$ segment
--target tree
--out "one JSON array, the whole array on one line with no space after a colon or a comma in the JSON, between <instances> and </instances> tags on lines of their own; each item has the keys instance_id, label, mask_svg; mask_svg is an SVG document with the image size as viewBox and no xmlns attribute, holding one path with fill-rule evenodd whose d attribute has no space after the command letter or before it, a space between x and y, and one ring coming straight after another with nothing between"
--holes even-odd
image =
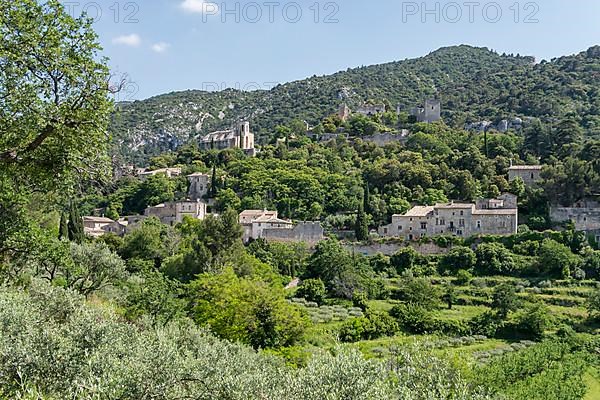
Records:
<instances>
[{"instance_id":1,"label":"tree","mask_svg":"<svg viewBox=\"0 0 600 400\"><path fill-rule=\"evenodd\" d=\"M494 288L491 307L496 310L498 315L501 319L505 319L510 311L514 311L518 309L519 303L514 286L509 284L501 284Z\"/></svg>"},{"instance_id":2,"label":"tree","mask_svg":"<svg viewBox=\"0 0 600 400\"><path fill-rule=\"evenodd\" d=\"M391 266L395 268L398 273L400 274L404 271L411 269L418 264L420 258L420 254L412 247L407 247L399 250L393 255L391 256L390 260Z\"/></svg>"},{"instance_id":3,"label":"tree","mask_svg":"<svg viewBox=\"0 0 600 400\"><path fill-rule=\"evenodd\" d=\"M109 250L107 246L101 243L81 244L71 243L71 255L73 262L73 268L63 272L67 287L71 288L88 297L91 294L108 286L119 284L126 274L124 261L117 255Z\"/></svg>"},{"instance_id":4,"label":"tree","mask_svg":"<svg viewBox=\"0 0 600 400\"><path fill-rule=\"evenodd\" d=\"M250 278L239 278L230 267L217 274L202 274L189 285L188 294L192 318L200 325L207 325L214 333L223 338L233 341L238 341L250 345L256 349L275 348L291 346L301 339L304 331L308 325L308 321L298 308L286 302L282 287L270 286L262 281Z\"/></svg>"},{"instance_id":5,"label":"tree","mask_svg":"<svg viewBox=\"0 0 600 400\"><path fill-rule=\"evenodd\" d=\"M59 225L59 239L64 240L69 240L69 235L68 218L67 214L65 212L61 212L60 220Z\"/></svg>"},{"instance_id":6,"label":"tree","mask_svg":"<svg viewBox=\"0 0 600 400\"><path fill-rule=\"evenodd\" d=\"M451 249L448 253L443 256L439 262L439 267L440 271L455 274L460 270L472 272L476 263L476 256L474 251L467 247L462 247L458 246Z\"/></svg>"},{"instance_id":7,"label":"tree","mask_svg":"<svg viewBox=\"0 0 600 400\"><path fill-rule=\"evenodd\" d=\"M512 273L516 267L512 253L500 243L483 243L477 247L475 254L476 254L476 269L479 274L500 274L504 275Z\"/></svg>"},{"instance_id":8,"label":"tree","mask_svg":"<svg viewBox=\"0 0 600 400\"><path fill-rule=\"evenodd\" d=\"M97 36L92 29L92 20L86 17L72 18L57 0L42 2L31 0L0 0L3 16L0 25L2 40L0 48L0 57L2 64L0 75L0 103L3 111L0 120L3 132L0 136L0 168L18 167L12 170L15 178L38 183L57 182L68 182L72 177L83 178L97 175L98 166L108 166L105 151L108 141L106 129L112 105L108 95L121 87L113 88L109 83L109 73L105 59L99 59L98 53L101 48Z\"/></svg>"},{"instance_id":9,"label":"tree","mask_svg":"<svg viewBox=\"0 0 600 400\"><path fill-rule=\"evenodd\" d=\"M422 307L427 310L433 310L438 307L439 297L439 292L431 283L428 279L422 278L408 278L403 281L401 289L402 296L401 299L407 303L417 306Z\"/></svg>"},{"instance_id":10,"label":"tree","mask_svg":"<svg viewBox=\"0 0 600 400\"><path fill-rule=\"evenodd\" d=\"M237 195L231 188L219 190L217 196L216 195L215 207L218 212L222 212L231 209L237 212L239 212L241 204L241 201Z\"/></svg>"},{"instance_id":11,"label":"tree","mask_svg":"<svg viewBox=\"0 0 600 400\"><path fill-rule=\"evenodd\" d=\"M522 178L521 177L517 177L511 181L509 185L509 192L515 195L520 198L524 196L526 191L526 187L524 182Z\"/></svg>"},{"instance_id":12,"label":"tree","mask_svg":"<svg viewBox=\"0 0 600 400\"><path fill-rule=\"evenodd\" d=\"M357 241L366 241L369 237L369 231L368 226L367 217L362 204L359 207L358 213L356 218L355 227L355 233Z\"/></svg>"},{"instance_id":13,"label":"tree","mask_svg":"<svg viewBox=\"0 0 600 400\"><path fill-rule=\"evenodd\" d=\"M541 340L545 332L552 325L552 317L549 308L539 301L535 301L524 308L522 313L518 317L516 323L517 329L527 335L530 335L534 340Z\"/></svg>"},{"instance_id":14,"label":"tree","mask_svg":"<svg viewBox=\"0 0 600 400\"><path fill-rule=\"evenodd\" d=\"M572 253L570 248L551 239L544 239L538 251L539 267L540 271L550 274L555 277L561 277L562 279L566 279L570 278L573 271L582 265L582 258Z\"/></svg>"},{"instance_id":15,"label":"tree","mask_svg":"<svg viewBox=\"0 0 600 400\"><path fill-rule=\"evenodd\" d=\"M445 288L445 290L443 294L442 299L448 306L448 309L451 310L453 306L456 302L458 299L454 286L450 284L448 284Z\"/></svg>"},{"instance_id":16,"label":"tree","mask_svg":"<svg viewBox=\"0 0 600 400\"><path fill-rule=\"evenodd\" d=\"M302 282L296 293L296 296L300 297L312 302L316 302L318 304L322 304L326 296L326 291L325 286L322 280L318 279L308 279Z\"/></svg>"},{"instance_id":17,"label":"tree","mask_svg":"<svg viewBox=\"0 0 600 400\"><path fill-rule=\"evenodd\" d=\"M596 290L589 296L586 302L586 306L588 313L591 318L597 318L600 313L600 290Z\"/></svg>"},{"instance_id":18,"label":"tree","mask_svg":"<svg viewBox=\"0 0 600 400\"><path fill-rule=\"evenodd\" d=\"M85 238L84 233L83 220L78 208L75 202L71 202L69 215L68 228L68 233L69 239L73 242L79 243L83 243Z\"/></svg>"}]
</instances>

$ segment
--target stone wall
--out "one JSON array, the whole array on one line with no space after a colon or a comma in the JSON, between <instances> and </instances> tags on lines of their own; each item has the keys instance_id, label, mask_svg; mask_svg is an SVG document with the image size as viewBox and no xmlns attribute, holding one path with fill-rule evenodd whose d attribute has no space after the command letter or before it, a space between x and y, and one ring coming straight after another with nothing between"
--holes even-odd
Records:
<instances>
[{"instance_id":1,"label":"stone wall","mask_svg":"<svg viewBox=\"0 0 600 400\"><path fill-rule=\"evenodd\" d=\"M350 251L368 256L372 256L381 253L385 255L390 256L394 254L401 249L408 247L412 247L421 254L427 255L446 254L451 248L443 248L434 243L426 243L394 241L389 241L391 242L367 244L345 244L344 247Z\"/></svg>"},{"instance_id":2,"label":"stone wall","mask_svg":"<svg viewBox=\"0 0 600 400\"><path fill-rule=\"evenodd\" d=\"M576 230L585 231L596 230L600 229L600 208L576 208L550 207L550 216L553 222L557 222L574 221Z\"/></svg>"},{"instance_id":3,"label":"stone wall","mask_svg":"<svg viewBox=\"0 0 600 400\"><path fill-rule=\"evenodd\" d=\"M324 230L322 226L319 222L300 222L292 229L267 229L263 230L262 237L267 240L283 242L304 242L310 245L315 245L326 237L324 235Z\"/></svg>"}]
</instances>

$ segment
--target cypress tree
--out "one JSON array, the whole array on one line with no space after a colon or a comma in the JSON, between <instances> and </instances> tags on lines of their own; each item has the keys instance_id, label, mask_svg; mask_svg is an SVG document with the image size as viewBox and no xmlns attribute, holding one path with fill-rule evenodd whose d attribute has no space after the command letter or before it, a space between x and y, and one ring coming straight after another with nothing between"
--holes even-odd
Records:
<instances>
[{"instance_id":1,"label":"cypress tree","mask_svg":"<svg viewBox=\"0 0 600 400\"><path fill-rule=\"evenodd\" d=\"M364 196L363 201L363 208L366 214L371 214L370 201L370 191L369 184L365 182Z\"/></svg>"},{"instance_id":2,"label":"cypress tree","mask_svg":"<svg viewBox=\"0 0 600 400\"><path fill-rule=\"evenodd\" d=\"M218 187L216 172L216 162L213 166L211 181L211 185L209 195L210 193L210 197L214 198L216 196Z\"/></svg>"},{"instance_id":3,"label":"cypress tree","mask_svg":"<svg viewBox=\"0 0 600 400\"><path fill-rule=\"evenodd\" d=\"M357 241L363 241L367 240L369 236L369 232L368 227L366 214L365 214L363 205L361 204L359 207L355 225L355 233Z\"/></svg>"},{"instance_id":4,"label":"cypress tree","mask_svg":"<svg viewBox=\"0 0 600 400\"><path fill-rule=\"evenodd\" d=\"M84 239L84 235L83 222L81 215L76 205L73 201L70 206L70 209L68 225L68 235L70 240L77 243L83 243Z\"/></svg>"},{"instance_id":5,"label":"cypress tree","mask_svg":"<svg viewBox=\"0 0 600 400\"><path fill-rule=\"evenodd\" d=\"M69 238L68 218L66 212L61 212L61 213L59 229L59 239L63 239L68 240Z\"/></svg>"}]
</instances>

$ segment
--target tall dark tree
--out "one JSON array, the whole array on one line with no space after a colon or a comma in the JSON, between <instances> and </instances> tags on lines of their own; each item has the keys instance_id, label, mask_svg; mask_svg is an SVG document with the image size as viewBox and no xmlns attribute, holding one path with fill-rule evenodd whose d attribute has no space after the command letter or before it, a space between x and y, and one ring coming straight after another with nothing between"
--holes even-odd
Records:
<instances>
[{"instance_id":1,"label":"tall dark tree","mask_svg":"<svg viewBox=\"0 0 600 400\"><path fill-rule=\"evenodd\" d=\"M361 204L359 208L355 224L355 233L357 241L363 241L368 239L369 235L368 223L366 214L364 210L364 206Z\"/></svg>"},{"instance_id":2,"label":"tall dark tree","mask_svg":"<svg viewBox=\"0 0 600 400\"><path fill-rule=\"evenodd\" d=\"M76 204L73 201L70 206L69 218L68 225L68 232L69 240L78 243L83 243L84 239L84 233L83 220L78 208Z\"/></svg>"},{"instance_id":3,"label":"tall dark tree","mask_svg":"<svg viewBox=\"0 0 600 400\"><path fill-rule=\"evenodd\" d=\"M370 188L368 182L365 182L364 186L363 201L363 208L366 214L370 214L372 213L370 203L371 198L370 193Z\"/></svg>"},{"instance_id":4,"label":"tall dark tree","mask_svg":"<svg viewBox=\"0 0 600 400\"><path fill-rule=\"evenodd\" d=\"M216 168L216 162L213 166L211 179L211 183L209 193L209 197L214 198L215 197L218 191L218 182Z\"/></svg>"},{"instance_id":5,"label":"tall dark tree","mask_svg":"<svg viewBox=\"0 0 600 400\"><path fill-rule=\"evenodd\" d=\"M66 213L62 211L61 215L59 227L59 239L63 239L68 240L69 238L68 217Z\"/></svg>"}]
</instances>

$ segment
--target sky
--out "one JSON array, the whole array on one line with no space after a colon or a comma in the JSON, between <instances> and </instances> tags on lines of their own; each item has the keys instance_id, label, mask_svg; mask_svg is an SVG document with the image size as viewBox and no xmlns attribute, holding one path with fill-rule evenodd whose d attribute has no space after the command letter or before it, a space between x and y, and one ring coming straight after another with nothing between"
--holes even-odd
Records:
<instances>
[{"instance_id":1,"label":"sky","mask_svg":"<svg viewBox=\"0 0 600 400\"><path fill-rule=\"evenodd\" d=\"M352 0L240 1L176 0L116 0L76 1L62 0L63 4L73 16L85 11L95 21L94 25L115 76L126 75L128 83L118 100L138 100L169 92L192 89L217 90L231 87L245 90L268 89L278 84L306 78L315 75L327 75L350 68L424 56L440 47L463 44L490 48L499 52L535 56L538 61L580 52L594 45L600 45L600 4L599 0L477 1L414 1L392 0L366 1Z\"/></svg>"}]
</instances>

